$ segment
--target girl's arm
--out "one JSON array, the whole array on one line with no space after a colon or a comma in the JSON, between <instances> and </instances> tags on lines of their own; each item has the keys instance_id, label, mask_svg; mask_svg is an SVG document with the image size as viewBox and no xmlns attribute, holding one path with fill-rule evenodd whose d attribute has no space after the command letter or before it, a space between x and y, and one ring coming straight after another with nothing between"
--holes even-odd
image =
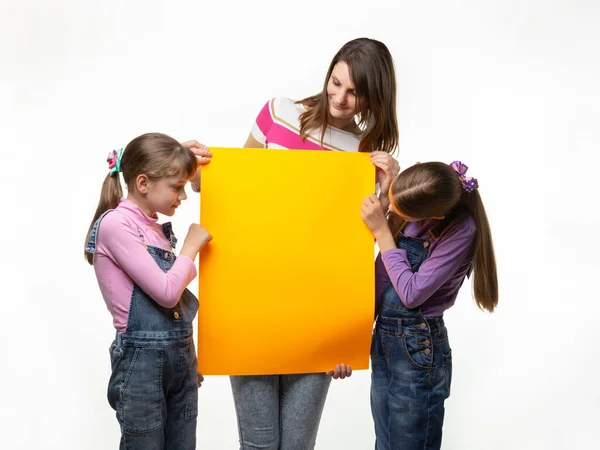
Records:
<instances>
[{"instance_id":1,"label":"girl's arm","mask_svg":"<svg viewBox=\"0 0 600 450\"><path fill-rule=\"evenodd\" d=\"M163 307L170 308L176 305L186 287L197 275L195 264L191 258L181 255L177 258L169 272L163 272L149 253L137 232L122 214L109 214L103 220L98 232L98 257L105 256L109 258L122 270L147 294L157 303Z\"/></svg>"},{"instance_id":2,"label":"girl's arm","mask_svg":"<svg viewBox=\"0 0 600 450\"><path fill-rule=\"evenodd\" d=\"M476 230L474 222L470 219L451 226L444 234L441 241L437 245L431 255L423 262L418 271L413 273L406 250L397 248L394 240L380 206L379 201L375 195L371 195L364 203L361 212L363 219L373 234L379 246L383 262L390 280L404 305L408 308L416 308L429 298L465 264L472 256Z\"/></svg>"},{"instance_id":3,"label":"girl's arm","mask_svg":"<svg viewBox=\"0 0 600 450\"><path fill-rule=\"evenodd\" d=\"M378 243L381 253L391 249L395 249L396 245L394 239L390 230L380 202L376 195L371 194L371 196L365 199L361 211L361 216L366 225L370 229Z\"/></svg>"},{"instance_id":4,"label":"girl's arm","mask_svg":"<svg viewBox=\"0 0 600 450\"><path fill-rule=\"evenodd\" d=\"M442 239L437 245L431 255L422 263L417 272L413 272L405 250L396 248L382 252L382 258L391 282L404 305L408 308L418 307L428 299L460 269L472 256L475 233L475 227L455 226L443 235Z\"/></svg>"}]
</instances>

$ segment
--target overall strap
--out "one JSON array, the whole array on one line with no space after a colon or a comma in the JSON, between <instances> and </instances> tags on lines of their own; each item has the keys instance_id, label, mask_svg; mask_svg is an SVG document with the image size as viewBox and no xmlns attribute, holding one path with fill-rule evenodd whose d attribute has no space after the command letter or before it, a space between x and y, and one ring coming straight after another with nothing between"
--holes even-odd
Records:
<instances>
[{"instance_id":1,"label":"overall strap","mask_svg":"<svg viewBox=\"0 0 600 450\"><path fill-rule=\"evenodd\" d=\"M106 211L97 219L89 233L87 244L85 250L88 253L95 253L96 249L96 241L99 225L102 220L109 212L114 211L114 209L110 209Z\"/></svg>"}]
</instances>

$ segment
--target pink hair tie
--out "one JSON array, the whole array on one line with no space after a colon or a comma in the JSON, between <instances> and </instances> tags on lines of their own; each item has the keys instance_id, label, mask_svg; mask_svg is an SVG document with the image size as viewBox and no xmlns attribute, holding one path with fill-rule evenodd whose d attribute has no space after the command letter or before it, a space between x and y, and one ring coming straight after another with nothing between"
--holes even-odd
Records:
<instances>
[{"instance_id":1,"label":"pink hair tie","mask_svg":"<svg viewBox=\"0 0 600 450\"><path fill-rule=\"evenodd\" d=\"M109 170L111 175L115 175L121 171L121 158L123 150L122 148L118 150L114 150L108 154L106 161L107 161Z\"/></svg>"}]
</instances>

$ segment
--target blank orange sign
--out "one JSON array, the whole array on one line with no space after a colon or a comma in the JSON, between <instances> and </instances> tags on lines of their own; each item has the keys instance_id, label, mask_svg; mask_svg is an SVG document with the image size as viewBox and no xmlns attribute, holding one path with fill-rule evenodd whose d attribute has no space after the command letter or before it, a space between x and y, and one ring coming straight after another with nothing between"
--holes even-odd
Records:
<instances>
[{"instance_id":1,"label":"blank orange sign","mask_svg":"<svg viewBox=\"0 0 600 450\"><path fill-rule=\"evenodd\" d=\"M198 364L200 372L207 375L235 375L325 372L340 363L350 364L353 369L367 369L374 312L374 240L360 217L361 201L374 191L375 171L368 154L321 151L212 148L213 160L202 169L201 222L214 237L201 253L199 279Z\"/></svg>"}]
</instances>

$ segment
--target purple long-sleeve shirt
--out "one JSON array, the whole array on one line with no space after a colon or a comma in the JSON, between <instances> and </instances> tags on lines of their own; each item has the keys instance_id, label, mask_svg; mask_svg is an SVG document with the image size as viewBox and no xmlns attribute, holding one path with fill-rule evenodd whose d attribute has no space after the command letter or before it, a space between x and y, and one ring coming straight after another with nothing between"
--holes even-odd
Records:
<instances>
[{"instance_id":1,"label":"purple long-sleeve shirt","mask_svg":"<svg viewBox=\"0 0 600 450\"><path fill-rule=\"evenodd\" d=\"M375 264L376 288L376 302L379 306L379 298L390 281L404 304L409 309L421 306L421 311L425 317L439 316L454 304L460 288L472 264L476 231L476 224L471 215L466 213L457 217L450 223L437 240L433 240L429 232L436 224L438 220L427 220L409 223L404 230L404 235L430 240L429 257L423 262L418 271L413 273L405 249L391 249L377 256Z\"/></svg>"}]
</instances>

